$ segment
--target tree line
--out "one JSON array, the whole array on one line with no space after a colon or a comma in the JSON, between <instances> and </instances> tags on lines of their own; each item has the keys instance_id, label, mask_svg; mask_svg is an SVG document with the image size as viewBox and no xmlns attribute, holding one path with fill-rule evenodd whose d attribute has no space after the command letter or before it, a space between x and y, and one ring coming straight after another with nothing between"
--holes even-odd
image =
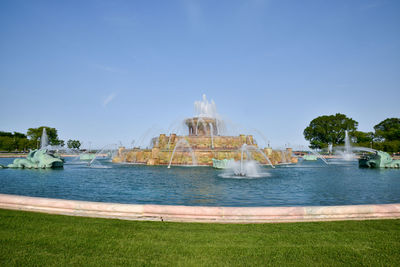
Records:
<instances>
[{"instance_id":1,"label":"tree line","mask_svg":"<svg viewBox=\"0 0 400 267\"><path fill-rule=\"evenodd\" d=\"M357 131L358 122L350 118L343 114L338 113L334 115L330 115L320 116L312 120L309 125L305 129L303 133L306 140L310 141L310 148L317 149L324 149L330 144L337 146L343 145L345 140L345 131L347 130L352 143L358 146L367 147L388 152L400 152L400 118L388 118L382 121L373 127L374 131L368 132Z\"/></svg>"},{"instance_id":2,"label":"tree line","mask_svg":"<svg viewBox=\"0 0 400 267\"><path fill-rule=\"evenodd\" d=\"M65 147L65 141L59 139L57 129L51 127L43 126L36 128L29 128L26 133L14 132L10 132L0 131L0 151L5 151L9 152L14 151L27 151L31 149L35 149L40 148L40 143L42 136L44 127L48 137L49 145L56 146ZM78 140L67 140L67 147L73 149L79 149L82 143Z\"/></svg>"}]
</instances>

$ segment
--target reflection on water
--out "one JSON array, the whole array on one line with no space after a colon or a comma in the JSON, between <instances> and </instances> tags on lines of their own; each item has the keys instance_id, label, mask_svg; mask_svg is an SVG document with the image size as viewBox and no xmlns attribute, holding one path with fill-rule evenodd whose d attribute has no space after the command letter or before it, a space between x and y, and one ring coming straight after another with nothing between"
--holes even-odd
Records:
<instances>
[{"instance_id":1,"label":"reflection on water","mask_svg":"<svg viewBox=\"0 0 400 267\"><path fill-rule=\"evenodd\" d=\"M330 160L329 166L320 161L313 162L303 161L296 165L281 165L274 169L267 167L261 167L262 177L250 179L224 177L224 172L208 167L175 167L168 169L164 166L153 166L114 164L104 160L98 165L92 166L68 159L63 169L52 170L0 169L0 193L67 199L108 202L147 204L222 206L287 206L310 205L330 205L396 203L400 203L400 170L394 169L359 169L356 161L345 162ZM11 163L13 159L0 159L0 164L5 165Z\"/></svg>"}]
</instances>

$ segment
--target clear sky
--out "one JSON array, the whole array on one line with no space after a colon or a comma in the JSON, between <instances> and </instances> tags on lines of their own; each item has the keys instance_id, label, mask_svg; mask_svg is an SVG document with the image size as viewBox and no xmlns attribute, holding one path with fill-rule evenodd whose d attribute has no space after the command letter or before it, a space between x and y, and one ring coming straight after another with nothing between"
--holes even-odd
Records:
<instances>
[{"instance_id":1,"label":"clear sky","mask_svg":"<svg viewBox=\"0 0 400 267\"><path fill-rule=\"evenodd\" d=\"M400 117L400 1L371 0L315 1L256 0L200 1L191 0L127 1L41 1L1 0L0 5L0 130L25 132L30 127L48 126L57 128L61 139L78 139L95 147L121 142L128 147L134 139L138 143L144 134L153 135L166 131L177 120L192 116L194 112L193 103L205 94L216 103L218 111L223 117L239 125L244 133L262 132L274 147L307 143L303 136L303 129L317 116L343 113L359 122L359 130L372 131L374 125L389 117Z\"/></svg>"}]
</instances>

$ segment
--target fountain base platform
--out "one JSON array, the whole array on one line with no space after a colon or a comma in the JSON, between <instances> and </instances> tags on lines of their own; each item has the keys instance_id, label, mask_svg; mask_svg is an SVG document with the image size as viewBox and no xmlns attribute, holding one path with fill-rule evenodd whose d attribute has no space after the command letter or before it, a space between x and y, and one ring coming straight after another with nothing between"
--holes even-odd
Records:
<instances>
[{"instance_id":1,"label":"fountain base platform","mask_svg":"<svg viewBox=\"0 0 400 267\"><path fill-rule=\"evenodd\" d=\"M196 136L192 135L184 136L178 136L174 134L167 136L161 133L158 138L153 138L153 147L150 149L142 149L136 148L128 150L123 147L119 148L117 156L113 158L113 162L118 163L131 163L151 165L200 165L213 166L213 160L228 160L232 159L238 161L241 159L241 148L243 144L250 146L257 147L252 135L226 136ZM266 155L273 165L292 163L297 163L297 157L292 156L292 149L288 148L285 150L272 150L272 148L259 149ZM270 164L260 152L251 152L252 159L257 161L261 164ZM246 154L244 159L248 159Z\"/></svg>"}]
</instances>

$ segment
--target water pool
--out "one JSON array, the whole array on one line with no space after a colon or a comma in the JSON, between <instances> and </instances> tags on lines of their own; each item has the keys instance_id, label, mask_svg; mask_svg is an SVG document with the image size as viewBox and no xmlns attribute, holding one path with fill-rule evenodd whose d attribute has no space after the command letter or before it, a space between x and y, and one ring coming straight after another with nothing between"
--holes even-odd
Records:
<instances>
[{"instance_id":1,"label":"water pool","mask_svg":"<svg viewBox=\"0 0 400 267\"><path fill-rule=\"evenodd\" d=\"M210 167L182 167L150 166L115 164L103 161L97 168L91 168L84 164L68 159L63 169L36 170L22 169L0 169L0 193L39 197L118 203L205 206L307 206L334 205L400 203L400 169L359 169L356 161L348 162L336 161L327 166L320 161L314 162L303 161L296 165L279 166L274 169L263 167L263 172L268 174L264 177L251 179L223 178L223 171L214 169ZM14 159L0 159L0 164L10 164Z\"/></svg>"}]
</instances>

